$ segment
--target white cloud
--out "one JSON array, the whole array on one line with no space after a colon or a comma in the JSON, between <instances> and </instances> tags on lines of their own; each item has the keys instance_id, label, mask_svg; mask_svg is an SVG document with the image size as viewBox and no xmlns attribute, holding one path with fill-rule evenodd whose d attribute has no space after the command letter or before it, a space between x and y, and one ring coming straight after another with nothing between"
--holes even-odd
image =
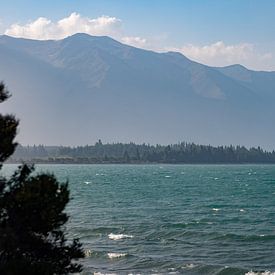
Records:
<instances>
[{"instance_id":1,"label":"white cloud","mask_svg":"<svg viewBox=\"0 0 275 275\"><path fill-rule=\"evenodd\" d=\"M106 35L114 37L122 42L136 47L145 48L149 46L146 39L138 36L124 36L122 29L122 21L115 17L103 16L93 19L81 16L80 14L74 12L70 15L56 22L53 22L49 19L42 17L40 17L37 19L24 25L16 24L11 25L4 33L9 36L43 40L52 39L61 39L76 33L86 33L92 35Z\"/></svg>"},{"instance_id":2,"label":"white cloud","mask_svg":"<svg viewBox=\"0 0 275 275\"><path fill-rule=\"evenodd\" d=\"M184 46L181 50L187 54L185 55L191 56L194 58L203 60L214 59L218 59L222 58L228 62L232 62L232 60L241 59L246 59L253 49L253 45L247 43L235 45L226 45L223 41L219 41L210 45L202 46L202 47L191 45Z\"/></svg>"},{"instance_id":3,"label":"white cloud","mask_svg":"<svg viewBox=\"0 0 275 275\"><path fill-rule=\"evenodd\" d=\"M143 38L136 36L126 36L121 39L123 43L130 45L135 47L144 48L147 46L147 40L144 38Z\"/></svg>"},{"instance_id":4,"label":"white cloud","mask_svg":"<svg viewBox=\"0 0 275 275\"><path fill-rule=\"evenodd\" d=\"M101 35L118 36L121 31L121 20L115 17L103 16L93 19L88 18L84 17L77 13L72 13L71 15L60 20L56 22L53 22L47 18L41 17L29 23L24 25L16 24L11 25L5 32L5 34L16 37L20 37L43 40L48 39L61 39L73 34L78 33L86 33L92 35Z\"/></svg>"},{"instance_id":5,"label":"white cloud","mask_svg":"<svg viewBox=\"0 0 275 275\"><path fill-rule=\"evenodd\" d=\"M170 47L165 49L167 50L180 52L189 58L198 62L209 65L214 66L223 66L240 63L249 67L257 69L259 66L265 69L270 69L270 63L263 64L263 61L271 61L272 57L272 53L267 53L261 54L257 52L253 44L249 43L243 43L230 45L226 45L223 41L219 41L212 44L201 46L191 44L185 45L182 47Z\"/></svg>"},{"instance_id":6,"label":"white cloud","mask_svg":"<svg viewBox=\"0 0 275 275\"><path fill-rule=\"evenodd\" d=\"M44 40L47 39L61 39L76 33L85 33L98 36L105 35L110 36L126 44L141 48L157 51L176 51L182 53L191 59L211 66L224 66L239 63L253 69L274 70L274 56L270 53L260 53L253 44L249 43L227 44L221 40L214 43L206 45L200 45L188 44L181 47L164 47L169 37L156 37L152 36L148 39L138 36L129 35L124 33L122 21L118 18L104 15L97 18L91 18L82 16L75 12L70 15L58 21L54 22L49 19L44 17L40 17L26 24L13 24L5 30L5 34L16 37Z\"/></svg>"}]
</instances>

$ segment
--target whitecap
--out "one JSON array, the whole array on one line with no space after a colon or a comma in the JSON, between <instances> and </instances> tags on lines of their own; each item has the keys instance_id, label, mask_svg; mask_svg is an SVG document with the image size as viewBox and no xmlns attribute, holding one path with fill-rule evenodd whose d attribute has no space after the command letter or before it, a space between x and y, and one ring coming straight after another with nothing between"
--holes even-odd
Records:
<instances>
[{"instance_id":1,"label":"whitecap","mask_svg":"<svg viewBox=\"0 0 275 275\"><path fill-rule=\"evenodd\" d=\"M88 185L89 183L90 185L91 181L84 181L84 183Z\"/></svg>"},{"instance_id":2,"label":"whitecap","mask_svg":"<svg viewBox=\"0 0 275 275\"><path fill-rule=\"evenodd\" d=\"M275 272L268 271L260 272L248 271L250 272L245 273L245 275L275 275Z\"/></svg>"},{"instance_id":3,"label":"whitecap","mask_svg":"<svg viewBox=\"0 0 275 275\"><path fill-rule=\"evenodd\" d=\"M212 208L213 211L219 211L221 209L217 208Z\"/></svg>"},{"instance_id":4,"label":"whitecap","mask_svg":"<svg viewBox=\"0 0 275 275\"><path fill-rule=\"evenodd\" d=\"M118 240L128 238L133 238L133 237L132 235L120 234L115 234L111 233L108 235L109 239L114 240Z\"/></svg>"},{"instance_id":5,"label":"whitecap","mask_svg":"<svg viewBox=\"0 0 275 275\"><path fill-rule=\"evenodd\" d=\"M191 269L196 267L198 265L192 264L194 263L191 263L184 265L182 268L186 269L185 268Z\"/></svg>"},{"instance_id":6,"label":"whitecap","mask_svg":"<svg viewBox=\"0 0 275 275\"><path fill-rule=\"evenodd\" d=\"M241 212L245 212L245 210L243 209L238 210Z\"/></svg>"},{"instance_id":7,"label":"whitecap","mask_svg":"<svg viewBox=\"0 0 275 275\"><path fill-rule=\"evenodd\" d=\"M89 249L88 249L84 251L84 256L86 257L90 257L92 255L92 251Z\"/></svg>"},{"instance_id":8,"label":"whitecap","mask_svg":"<svg viewBox=\"0 0 275 275\"><path fill-rule=\"evenodd\" d=\"M166 174L165 178L171 178L171 176L167 175Z\"/></svg>"},{"instance_id":9,"label":"whitecap","mask_svg":"<svg viewBox=\"0 0 275 275\"><path fill-rule=\"evenodd\" d=\"M215 176L214 180L218 180L220 178L216 177Z\"/></svg>"},{"instance_id":10,"label":"whitecap","mask_svg":"<svg viewBox=\"0 0 275 275\"><path fill-rule=\"evenodd\" d=\"M117 258L125 257L127 254L125 253L109 253L107 254L110 259Z\"/></svg>"}]
</instances>

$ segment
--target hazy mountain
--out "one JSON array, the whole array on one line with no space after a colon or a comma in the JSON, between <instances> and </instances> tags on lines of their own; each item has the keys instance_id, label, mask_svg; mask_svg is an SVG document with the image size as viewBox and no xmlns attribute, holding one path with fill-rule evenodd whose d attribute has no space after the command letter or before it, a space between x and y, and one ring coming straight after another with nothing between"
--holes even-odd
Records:
<instances>
[{"instance_id":1,"label":"hazy mountain","mask_svg":"<svg viewBox=\"0 0 275 275\"><path fill-rule=\"evenodd\" d=\"M63 144L70 145L91 143L100 138L104 141L129 141L159 143L169 143L185 140L199 143L259 145L269 149L275 147L275 72L255 72L238 65L219 68L210 67L192 61L176 52L160 53L143 50L122 44L108 37L96 37L83 34L77 34L62 40L54 41L40 41L0 36L0 79L4 80L13 94L10 102L4 104L4 110L16 113L21 119L19 141L25 144L41 143L56 145Z\"/></svg>"}]
</instances>

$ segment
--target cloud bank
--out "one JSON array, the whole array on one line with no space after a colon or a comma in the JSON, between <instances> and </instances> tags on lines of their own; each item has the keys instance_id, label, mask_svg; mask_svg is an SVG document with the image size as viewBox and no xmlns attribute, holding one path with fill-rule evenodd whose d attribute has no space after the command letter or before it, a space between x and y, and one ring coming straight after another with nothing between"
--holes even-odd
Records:
<instances>
[{"instance_id":1,"label":"cloud bank","mask_svg":"<svg viewBox=\"0 0 275 275\"><path fill-rule=\"evenodd\" d=\"M5 32L5 34L11 36L16 37L20 37L32 39L45 40L52 39L56 40L65 38L76 33L86 33L92 35L101 36L105 35L110 36L117 39L126 44L142 48L146 48L148 43L146 39L138 36L123 36L122 22L119 18L107 16L103 16L93 19L86 17L84 17L79 14L75 12L69 16L62 19L56 22L53 22L45 17L41 17L24 25L16 24L11 25Z\"/></svg>"},{"instance_id":2,"label":"cloud bank","mask_svg":"<svg viewBox=\"0 0 275 275\"><path fill-rule=\"evenodd\" d=\"M229 45L222 41L218 41L208 45L199 45L187 44L180 47L158 47L158 41L154 41L154 38L147 39L139 36L125 35L123 31L123 27L122 20L118 18L104 15L97 18L92 18L84 17L75 12L70 15L58 21L54 22L47 18L41 17L26 24L13 24L5 30L5 34L11 36L42 40L53 39L62 39L76 33L85 33L100 36L105 35L110 36L126 44L137 47L157 51L175 51L180 52L191 59L201 63L213 66L222 66L240 63L250 68L257 69L270 70L275 69L275 63L271 53L258 53L253 44L249 43L242 43ZM167 37L164 43L169 43Z\"/></svg>"},{"instance_id":3,"label":"cloud bank","mask_svg":"<svg viewBox=\"0 0 275 275\"><path fill-rule=\"evenodd\" d=\"M219 41L209 45L202 46L190 45L183 46L180 51L185 53L186 55L199 60L205 60L205 62L210 62L208 61L217 62L222 59L227 62L231 62L235 60L241 60L245 59L250 55L253 50L253 45L246 43L235 45L226 45L223 41Z\"/></svg>"},{"instance_id":4,"label":"cloud bank","mask_svg":"<svg viewBox=\"0 0 275 275\"><path fill-rule=\"evenodd\" d=\"M147 40L145 38L139 37L130 36L126 36L121 39L123 43L136 47L142 48L146 48L147 46Z\"/></svg>"},{"instance_id":5,"label":"cloud bank","mask_svg":"<svg viewBox=\"0 0 275 275\"><path fill-rule=\"evenodd\" d=\"M16 24L11 25L5 32L5 34L15 37L22 37L26 38L43 40L52 39L61 39L76 33L86 33L92 35L103 35L116 36L120 33L121 29L121 20L115 17L106 16L102 16L95 19L91 19L86 17L83 17L79 14L74 12L69 16L62 19L56 22L53 22L47 18L41 17L35 20L24 25Z\"/></svg>"},{"instance_id":6,"label":"cloud bank","mask_svg":"<svg viewBox=\"0 0 275 275\"><path fill-rule=\"evenodd\" d=\"M254 45L250 43L242 43L230 45L225 44L223 41L218 41L214 43L207 45L199 46L191 44L185 45L181 47L169 47L165 49L167 50L180 52L189 58L196 61L201 63L206 64L213 66L224 66L234 64L242 64L249 67L254 68L262 68L267 70L271 70L272 66L272 59L273 57L271 53L265 53L261 54L257 52Z\"/></svg>"}]
</instances>

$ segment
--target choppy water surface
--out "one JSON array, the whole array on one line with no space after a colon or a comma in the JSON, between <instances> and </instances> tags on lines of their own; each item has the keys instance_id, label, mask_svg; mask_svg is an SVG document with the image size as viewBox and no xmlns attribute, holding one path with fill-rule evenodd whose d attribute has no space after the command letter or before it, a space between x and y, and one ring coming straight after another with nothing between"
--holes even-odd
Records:
<instances>
[{"instance_id":1,"label":"choppy water surface","mask_svg":"<svg viewBox=\"0 0 275 275\"><path fill-rule=\"evenodd\" d=\"M71 216L68 226L69 236L78 237L83 242L87 256L83 261L85 273L114 274L249 274L273 274L275 270L275 166L243 165L231 165L225 166L213 165L53 165L39 165L38 169L54 172L61 180L69 179L72 199L67 210ZM11 169L15 166L8 166L4 169Z\"/></svg>"}]
</instances>

